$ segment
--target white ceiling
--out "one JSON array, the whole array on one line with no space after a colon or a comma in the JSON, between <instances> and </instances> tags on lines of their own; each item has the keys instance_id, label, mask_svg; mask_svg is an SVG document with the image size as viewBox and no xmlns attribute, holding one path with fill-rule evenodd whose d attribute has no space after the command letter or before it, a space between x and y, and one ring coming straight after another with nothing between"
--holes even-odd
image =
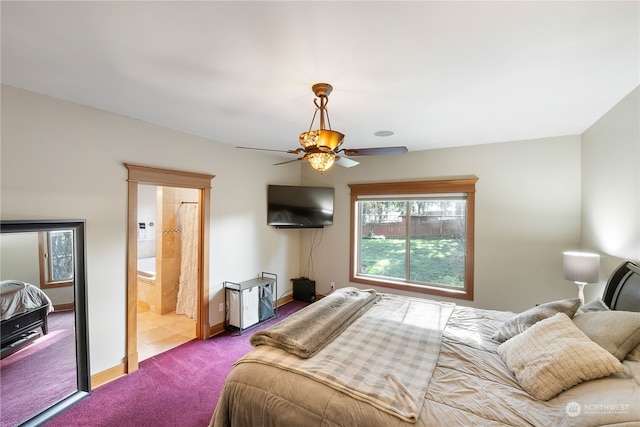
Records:
<instances>
[{"instance_id":1,"label":"white ceiling","mask_svg":"<svg viewBox=\"0 0 640 427\"><path fill-rule=\"evenodd\" d=\"M344 148L407 145L410 151L582 133L640 83L640 2L554 2L398 2L306 2L129 1L85 2L1 2L1 83L95 107L233 145L283 149L297 148L299 132L308 130L314 110L311 84L325 81L335 86L328 105L332 128L346 134ZM396 132L392 137L376 137L373 133L384 130Z\"/></svg>"}]
</instances>

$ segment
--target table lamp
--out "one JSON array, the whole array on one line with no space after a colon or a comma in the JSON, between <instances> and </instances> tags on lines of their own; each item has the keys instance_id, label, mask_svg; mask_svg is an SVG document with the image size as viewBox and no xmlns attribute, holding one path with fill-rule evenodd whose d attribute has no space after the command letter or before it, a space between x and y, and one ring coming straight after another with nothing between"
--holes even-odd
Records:
<instances>
[{"instance_id":1,"label":"table lamp","mask_svg":"<svg viewBox=\"0 0 640 427\"><path fill-rule=\"evenodd\" d=\"M595 283L599 281L599 276L600 256L594 253L567 251L563 253L563 271L565 279L576 283L579 288L579 296L581 305L584 305L584 286L589 283Z\"/></svg>"}]
</instances>

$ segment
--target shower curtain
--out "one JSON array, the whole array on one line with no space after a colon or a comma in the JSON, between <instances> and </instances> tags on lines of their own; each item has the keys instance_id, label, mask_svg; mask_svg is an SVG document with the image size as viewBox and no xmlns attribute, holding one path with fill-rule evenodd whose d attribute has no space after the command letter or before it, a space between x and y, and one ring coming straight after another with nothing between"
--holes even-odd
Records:
<instances>
[{"instance_id":1,"label":"shower curtain","mask_svg":"<svg viewBox=\"0 0 640 427\"><path fill-rule=\"evenodd\" d=\"M182 203L180 211L180 215L182 224L181 247L181 268L176 309L176 314L184 314L193 319L197 316L197 304L198 264L197 254L198 232L198 204L190 204Z\"/></svg>"}]
</instances>

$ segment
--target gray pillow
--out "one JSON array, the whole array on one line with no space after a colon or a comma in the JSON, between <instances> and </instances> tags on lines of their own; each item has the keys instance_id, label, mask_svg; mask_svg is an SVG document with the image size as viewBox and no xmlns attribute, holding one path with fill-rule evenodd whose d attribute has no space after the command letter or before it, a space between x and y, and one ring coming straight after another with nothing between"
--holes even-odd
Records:
<instances>
[{"instance_id":1,"label":"gray pillow","mask_svg":"<svg viewBox=\"0 0 640 427\"><path fill-rule=\"evenodd\" d=\"M640 362L640 345L639 343L632 351L628 353L625 359L631 361Z\"/></svg>"},{"instance_id":2,"label":"gray pillow","mask_svg":"<svg viewBox=\"0 0 640 427\"><path fill-rule=\"evenodd\" d=\"M600 311L575 315L573 319L574 324L592 340L608 351L619 360L623 360L627 354L640 344L640 313L636 312L620 311Z\"/></svg>"},{"instance_id":3,"label":"gray pillow","mask_svg":"<svg viewBox=\"0 0 640 427\"><path fill-rule=\"evenodd\" d=\"M580 306L580 299L576 298L555 301L539 305L531 308L515 316L504 322L497 332L493 335L493 339L499 342L503 342L523 332L536 323L541 320L551 317L560 312L564 313L570 318L572 318Z\"/></svg>"},{"instance_id":4,"label":"gray pillow","mask_svg":"<svg viewBox=\"0 0 640 427\"><path fill-rule=\"evenodd\" d=\"M599 297L597 299L586 304L582 306L577 310L576 314L581 314L590 312L605 311L609 311L610 309Z\"/></svg>"}]
</instances>

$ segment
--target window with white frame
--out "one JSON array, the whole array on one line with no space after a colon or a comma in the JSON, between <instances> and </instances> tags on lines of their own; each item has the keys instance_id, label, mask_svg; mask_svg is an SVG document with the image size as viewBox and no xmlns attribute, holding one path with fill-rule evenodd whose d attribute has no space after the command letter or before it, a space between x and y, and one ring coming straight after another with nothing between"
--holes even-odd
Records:
<instances>
[{"instance_id":1,"label":"window with white frame","mask_svg":"<svg viewBox=\"0 0 640 427\"><path fill-rule=\"evenodd\" d=\"M350 280L354 282L471 300L473 299L473 260L475 185L477 178L473 178L348 185L351 189L351 251Z\"/></svg>"}]
</instances>

